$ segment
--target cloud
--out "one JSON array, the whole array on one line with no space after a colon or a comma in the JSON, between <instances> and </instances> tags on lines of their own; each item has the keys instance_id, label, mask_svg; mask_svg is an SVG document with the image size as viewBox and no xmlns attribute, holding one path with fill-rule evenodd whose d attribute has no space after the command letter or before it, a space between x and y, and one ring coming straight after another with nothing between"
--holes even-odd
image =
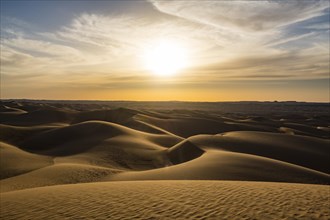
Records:
<instances>
[{"instance_id":1,"label":"cloud","mask_svg":"<svg viewBox=\"0 0 330 220\"><path fill-rule=\"evenodd\" d=\"M1 40L2 50L6 55L1 58L6 65L15 64L15 59L19 55L31 60L31 68L37 60L48 65L49 69L61 67L92 68L97 72L103 68L110 72L118 72L118 69L124 69L130 71L140 71L144 68L140 62L141 53L154 42L165 38L172 38L183 43L190 42L199 51L209 47L209 43L194 38L203 38L205 31L198 30L198 25L185 22L174 22L166 20L159 20L133 17L126 15L109 16L85 13L78 16L74 19L66 26L52 32L17 32L7 28L1 30L7 37ZM185 35L190 32L190 36Z\"/></svg>"},{"instance_id":2,"label":"cloud","mask_svg":"<svg viewBox=\"0 0 330 220\"><path fill-rule=\"evenodd\" d=\"M329 7L329 1L301 1L297 0L283 1L192 1L173 1L151 0L151 2L159 11L187 19L196 22L221 28L233 28L243 29L249 31L262 31L290 24L324 14L324 10Z\"/></svg>"},{"instance_id":3,"label":"cloud","mask_svg":"<svg viewBox=\"0 0 330 220\"><path fill-rule=\"evenodd\" d=\"M103 48L103 50L110 52L114 55L122 56L136 53L136 52L145 47L153 41L165 38L174 38L179 41L186 41L184 40L194 41L198 37L202 38L204 36L205 32L200 25L184 21L178 21L178 19L167 19L169 20L135 17L127 15L108 16L93 14L89 14L85 13L75 18L71 23L71 24L54 33L54 37L61 40L84 44L86 46L88 45L96 47L98 49ZM189 32L189 36L185 34Z\"/></svg>"},{"instance_id":4,"label":"cloud","mask_svg":"<svg viewBox=\"0 0 330 220\"><path fill-rule=\"evenodd\" d=\"M323 54L310 56L307 52L294 52L290 53L286 53L263 56L254 56L238 57L237 59L233 59L229 61L212 65L203 66L195 70L196 76L200 75L204 75L205 78L211 78L219 80L227 78L253 79L272 78L281 78L302 79L325 78L329 77L329 63L328 56L324 56Z\"/></svg>"},{"instance_id":5,"label":"cloud","mask_svg":"<svg viewBox=\"0 0 330 220\"><path fill-rule=\"evenodd\" d=\"M150 0L154 7L161 12L184 19L188 21L202 25L213 30L208 33L210 37L214 38L219 46L223 46L228 49L226 53L236 52L237 47L240 51L247 50L269 50L285 42L297 41L311 35L318 35L322 29L323 35L328 36L325 31L328 29L323 29L329 22L328 18L329 14L329 1L301 1L297 0L285 1L193 1L172 1ZM311 21L321 17L324 21L313 21L317 23L305 24L304 21ZM310 28L317 27L314 29Z\"/></svg>"},{"instance_id":6,"label":"cloud","mask_svg":"<svg viewBox=\"0 0 330 220\"><path fill-rule=\"evenodd\" d=\"M222 1L172 1L150 0L155 8L161 12L197 23L214 30L210 36L216 39L216 44L222 47L209 51L209 63L200 66L195 72L200 73L212 72L213 77L267 78L270 76L286 78L318 78L327 76L329 65L327 59L329 59L329 30L325 28L328 23L329 1Z\"/></svg>"}]
</instances>

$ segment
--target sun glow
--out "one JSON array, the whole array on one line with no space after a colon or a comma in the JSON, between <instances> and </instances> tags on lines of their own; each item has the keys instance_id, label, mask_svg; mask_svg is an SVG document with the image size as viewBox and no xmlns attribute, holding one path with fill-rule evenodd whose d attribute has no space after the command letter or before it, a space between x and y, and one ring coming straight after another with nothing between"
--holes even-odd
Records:
<instances>
[{"instance_id":1,"label":"sun glow","mask_svg":"<svg viewBox=\"0 0 330 220\"><path fill-rule=\"evenodd\" d=\"M161 41L153 45L146 50L143 58L147 69L160 76L169 76L174 74L178 72L187 66L187 53L184 47L177 43L178 42L172 41L167 40L165 41Z\"/></svg>"}]
</instances>

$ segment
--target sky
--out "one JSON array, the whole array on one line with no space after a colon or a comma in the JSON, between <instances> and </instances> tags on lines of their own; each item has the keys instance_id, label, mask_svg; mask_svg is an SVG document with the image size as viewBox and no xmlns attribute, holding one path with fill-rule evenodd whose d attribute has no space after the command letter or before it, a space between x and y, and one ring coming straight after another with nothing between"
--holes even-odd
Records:
<instances>
[{"instance_id":1,"label":"sky","mask_svg":"<svg viewBox=\"0 0 330 220\"><path fill-rule=\"evenodd\" d=\"M294 0L248 1L170 1L157 0L111 1L16 1L1 1L1 98L93 100L151 100L208 101L289 101L330 102L329 59L330 1ZM146 64L152 62L157 69L183 62L177 57L181 51L185 58L185 65L170 75L159 75ZM171 42L159 52L164 55L159 57L152 52L154 58L147 60L146 55L165 42Z\"/></svg>"}]
</instances>

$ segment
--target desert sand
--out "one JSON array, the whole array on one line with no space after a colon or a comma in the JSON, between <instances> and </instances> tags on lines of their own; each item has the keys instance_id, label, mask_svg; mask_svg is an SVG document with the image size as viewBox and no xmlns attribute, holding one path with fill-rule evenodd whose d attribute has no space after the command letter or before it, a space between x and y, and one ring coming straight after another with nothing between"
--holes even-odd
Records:
<instances>
[{"instance_id":1,"label":"desert sand","mask_svg":"<svg viewBox=\"0 0 330 220\"><path fill-rule=\"evenodd\" d=\"M300 184L233 181L131 181L129 182L108 182L53 186L14 191L2 194L1 201L1 210L3 219L104 219L329 219L329 213L329 190L328 186Z\"/></svg>"},{"instance_id":2,"label":"desert sand","mask_svg":"<svg viewBox=\"0 0 330 220\"><path fill-rule=\"evenodd\" d=\"M239 103L119 102L108 102L3 100L0 104L0 123L1 158L0 163L1 219L8 219L210 219L329 219L330 184L330 125L329 108L328 104L306 103L271 103L245 102Z\"/></svg>"}]
</instances>

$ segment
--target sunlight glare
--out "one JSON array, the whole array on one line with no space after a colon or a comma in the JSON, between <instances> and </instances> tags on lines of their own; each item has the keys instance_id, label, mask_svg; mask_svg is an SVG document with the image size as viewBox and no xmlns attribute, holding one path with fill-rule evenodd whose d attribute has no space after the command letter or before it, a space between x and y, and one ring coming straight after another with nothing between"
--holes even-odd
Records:
<instances>
[{"instance_id":1,"label":"sunlight glare","mask_svg":"<svg viewBox=\"0 0 330 220\"><path fill-rule=\"evenodd\" d=\"M151 71L155 74L161 76L170 76L176 73L181 70L187 66L187 53L184 47L177 43L178 42L172 41L167 40L165 41L161 41L147 49L144 54L144 61L147 69Z\"/></svg>"}]
</instances>

